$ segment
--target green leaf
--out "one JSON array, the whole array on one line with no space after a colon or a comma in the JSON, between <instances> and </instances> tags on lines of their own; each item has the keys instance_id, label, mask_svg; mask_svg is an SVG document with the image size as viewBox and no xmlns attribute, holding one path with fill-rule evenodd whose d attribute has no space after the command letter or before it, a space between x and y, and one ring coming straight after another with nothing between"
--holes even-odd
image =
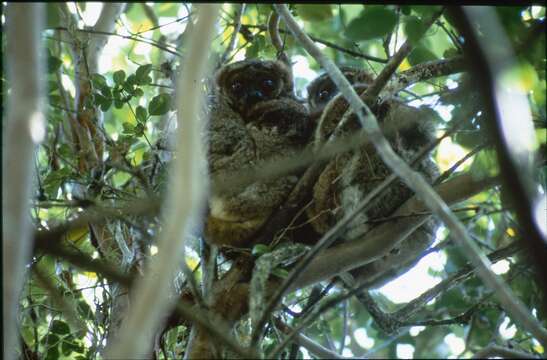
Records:
<instances>
[{"instance_id":1,"label":"green leaf","mask_svg":"<svg viewBox=\"0 0 547 360\"><path fill-rule=\"evenodd\" d=\"M412 52L409 54L408 59L409 63L413 66L421 63L429 61L436 60L437 58L434 53L433 53L423 45L417 45Z\"/></svg>"},{"instance_id":2,"label":"green leaf","mask_svg":"<svg viewBox=\"0 0 547 360\"><path fill-rule=\"evenodd\" d=\"M48 333L41 338L40 343L43 344L48 344L49 346L56 345L59 341L59 336L55 334L49 333Z\"/></svg>"},{"instance_id":3,"label":"green leaf","mask_svg":"<svg viewBox=\"0 0 547 360\"><path fill-rule=\"evenodd\" d=\"M267 245L263 244L258 244L254 246L252 250L252 255L256 257L258 257L266 253L270 252L270 249Z\"/></svg>"},{"instance_id":4,"label":"green leaf","mask_svg":"<svg viewBox=\"0 0 547 360\"><path fill-rule=\"evenodd\" d=\"M83 300L78 302L77 309L78 313L85 319L90 320L95 320L93 316L93 312L88 304Z\"/></svg>"},{"instance_id":5,"label":"green leaf","mask_svg":"<svg viewBox=\"0 0 547 360\"><path fill-rule=\"evenodd\" d=\"M57 150L58 154L62 156L64 158L71 158L69 157L73 156L73 152L69 145L65 143L62 143Z\"/></svg>"},{"instance_id":6,"label":"green leaf","mask_svg":"<svg viewBox=\"0 0 547 360\"><path fill-rule=\"evenodd\" d=\"M143 136L145 128L144 124L140 123L138 123L134 128L134 135L138 137Z\"/></svg>"},{"instance_id":7,"label":"green leaf","mask_svg":"<svg viewBox=\"0 0 547 360\"><path fill-rule=\"evenodd\" d=\"M246 48L246 52L245 55L247 59L252 59L258 57L259 51L260 49L264 49L266 45L266 41L264 36L262 35L256 35L253 40L252 45Z\"/></svg>"},{"instance_id":8,"label":"green leaf","mask_svg":"<svg viewBox=\"0 0 547 360\"><path fill-rule=\"evenodd\" d=\"M115 88L112 92L112 95L114 99L121 99L121 90Z\"/></svg>"},{"instance_id":9,"label":"green leaf","mask_svg":"<svg viewBox=\"0 0 547 360\"><path fill-rule=\"evenodd\" d=\"M105 98L103 102L100 104L100 108L102 112L104 112L108 111L108 110L112 104L112 99L108 98Z\"/></svg>"},{"instance_id":10,"label":"green leaf","mask_svg":"<svg viewBox=\"0 0 547 360\"><path fill-rule=\"evenodd\" d=\"M123 85L123 89L130 93L132 93L134 85L136 84L136 78L135 74L130 74L132 75L129 75Z\"/></svg>"},{"instance_id":11,"label":"green leaf","mask_svg":"<svg viewBox=\"0 0 547 360\"><path fill-rule=\"evenodd\" d=\"M50 95L49 98L49 103L53 105L61 106L61 108L64 104L63 103L63 99L61 96L57 95Z\"/></svg>"},{"instance_id":12,"label":"green leaf","mask_svg":"<svg viewBox=\"0 0 547 360\"><path fill-rule=\"evenodd\" d=\"M114 82L117 84L122 85L124 82L126 76L125 71L121 70L117 70L119 71L114 72L113 77Z\"/></svg>"},{"instance_id":13,"label":"green leaf","mask_svg":"<svg viewBox=\"0 0 547 360\"><path fill-rule=\"evenodd\" d=\"M149 114L152 115L161 115L165 114L169 110L169 106L171 98L169 94L164 93L157 96L153 98L149 104L148 109Z\"/></svg>"},{"instance_id":14,"label":"green leaf","mask_svg":"<svg viewBox=\"0 0 547 360\"><path fill-rule=\"evenodd\" d=\"M141 65L136 71L135 76L136 83L140 85L145 85L151 83L152 79L149 75L152 69L152 64Z\"/></svg>"},{"instance_id":15,"label":"green leaf","mask_svg":"<svg viewBox=\"0 0 547 360\"><path fill-rule=\"evenodd\" d=\"M61 352L64 356L68 356L69 355L73 352L73 349L74 345L73 344L69 342L63 341L61 344Z\"/></svg>"},{"instance_id":16,"label":"green leaf","mask_svg":"<svg viewBox=\"0 0 547 360\"><path fill-rule=\"evenodd\" d=\"M348 25L345 34L350 40L357 41L368 40L384 36L391 32L395 26L397 21L397 16L394 11L381 7L373 7L372 9L368 9L360 16L351 21Z\"/></svg>"},{"instance_id":17,"label":"green leaf","mask_svg":"<svg viewBox=\"0 0 547 360\"><path fill-rule=\"evenodd\" d=\"M288 271L284 269L280 268L275 268L272 272L272 274L278 277L283 279L287 277L288 275Z\"/></svg>"},{"instance_id":18,"label":"green leaf","mask_svg":"<svg viewBox=\"0 0 547 360\"><path fill-rule=\"evenodd\" d=\"M494 151L487 149L485 149L476 154L473 162L470 168L469 172L478 178L489 176L495 176L499 174L499 167L496 155Z\"/></svg>"},{"instance_id":19,"label":"green leaf","mask_svg":"<svg viewBox=\"0 0 547 360\"><path fill-rule=\"evenodd\" d=\"M136 97L142 97L144 95L144 91L140 88L136 88L133 92L133 95Z\"/></svg>"},{"instance_id":20,"label":"green leaf","mask_svg":"<svg viewBox=\"0 0 547 360\"><path fill-rule=\"evenodd\" d=\"M91 80L94 88L101 90L108 89L109 87L107 83L107 81L105 77L99 74L94 74L91 76Z\"/></svg>"},{"instance_id":21,"label":"green leaf","mask_svg":"<svg viewBox=\"0 0 547 360\"><path fill-rule=\"evenodd\" d=\"M126 122L125 121L122 125L123 129L123 133L128 134L133 134L135 126L130 123Z\"/></svg>"},{"instance_id":22,"label":"green leaf","mask_svg":"<svg viewBox=\"0 0 547 360\"><path fill-rule=\"evenodd\" d=\"M59 350L58 346L53 346L48 348L45 358L45 360L55 360L59 358Z\"/></svg>"},{"instance_id":23,"label":"green leaf","mask_svg":"<svg viewBox=\"0 0 547 360\"><path fill-rule=\"evenodd\" d=\"M145 108L139 105L136 109L136 116L137 120L144 123L147 119L147 112Z\"/></svg>"},{"instance_id":24,"label":"green leaf","mask_svg":"<svg viewBox=\"0 0 547 360\"><path fill-rule=\"evenodd\" d=\"M401 11L403 15L408 15L406 16L410 15L412 9L411 6L405 5L407 6L404 5L400 6Z\"/></svg>"},{"instance_id":25,"label":"green leaf","mask_svg":"<svg viewBox=\"0 0 547 360\"><path fill-rule=\"evenodd\" d=\"M78 353L84 353L84 349L82 345L78 344L74 338L72 337L66 337L62 343L61 344L61 351L64 356L68 356L69 354L73 352Z\"/></svg>"},{"instance_id":26,"label":"green leaf","mask_svg":"<svg viewBox=\"0 0 547 360\"><path fill-rule=\"evenodd\" d=\"M96 93L94 95L95 105L101 105L104 101L105 103L106 99L103 95Z\"/></svg>"},{"instance_id":27,"label":"green leaf","mask_svg":"<svg viewBox=\"0 0 547 360\"><path fill-rule=\"evenodd\" d=\"M115 108L120 109L123 107L124 103L125 102L121 99L116 99L115 97L114 102L114 104Z\"/></svg>"},{"instance_id":28,"label":"green leaf","mask_svg":"<svg viewBox=\"0 0 547 360\"><path fill-rule=\"evenodd\" d=\"M66 334L70 333L70 329L67 323L60 320L54 320L51 325L51 331L57 334Z\"/></svg>"},{"instance_id":29,"label":"green leaf","mask_svg":"<svg viewBox=\"0 0 547 360\"><path fill-rule=\"evenodd\" d=\"M111 88L107 86L100 89L100 91L104 97L110 98L112 97L112 93Z\"/></svg>"},{"instance_id":30,"label":"green leaf","mask_svg":"<svg viewBox=\"0 0 547 360\"><path fill-rule=\"evenodd\" d=\"M59 69L62 64L62 61L58 58L53 56L49 56L47 60L48 73L50 73L50 74L55 72Z\"/></svg>"},{"instance_id":31,"label":"green leaf","mask_svg":"<svg viewBox=\"0 0 547 360\"><path fill-rule=\"evenodd\" d=\"M406 19L405 26L405 32L411 44L414 44L420 40L424 33L426 29L424 25L422 20L415 16L410 16Z\"/></svg>"},{"instance_id":32,"label":"green leaf","mask_svg":"<svg viewBox=\"0 0 547 360\"><path fill-rule=\"evenodd\" d=\"M321 21L326 20L332 18L332 10L331 6L326 4L314 5L306 5L300 4L295 6L299 17L306 21Z\"/></svg>"}]
</instances>

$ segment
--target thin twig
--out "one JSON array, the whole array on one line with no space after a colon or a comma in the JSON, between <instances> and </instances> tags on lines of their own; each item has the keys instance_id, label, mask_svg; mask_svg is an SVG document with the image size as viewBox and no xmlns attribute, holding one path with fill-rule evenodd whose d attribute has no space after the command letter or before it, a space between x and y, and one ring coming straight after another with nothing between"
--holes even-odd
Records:
<instances>
[{"instance_id":1,"label":"thin twig","mask_svg":"<svg viewBox=\"0 0 547 360\"><path fill-rule=\"evenodd\" d=\"M475 359L484 359L494 357L498 357L514 359L523 359L540 358L540 357L531 353L521 351L500 346L495 344L491 344L482 349L474 354L473 357Z\"/></svg>"},{"instance_id":2,"label":"thin twig","mask_svg":"<svg viewBox=\"0 0 547 360\"><path fill-rule=\"evenodd\" d=\"M291 69L290 65L291 65L289 60L284 50L284 44L279 34L279 25L280 19L276 11L271 11L268 21L268 33L270 37L272 44L277 51L277 58L281 59L283 62L289 66L289 69Z\"/></svg>"},{"instance_id":3,"label":"thin twig","mask_svg":"<svg viewBox=\"0 0 547 360\"><path fill-rule=\"evenodd\" d=\"M355 57L362 58L372 61L382 63L387 63L388 60L365 54L360 53L340 46L334 43L312 36L309 37L316 42L339 51L346 53ZM242 27L250 29L258 29L262 31L268 31L267 26L261 25L243 25ZM283 29L279 29L280 33L292 35L291 32ZM233 26L236 24L227 24Z\"/></svg>"},{"instance_id":4,"label":"thin twig","mask_svg":"<svg viewBox=\"0 0 547 360\"><path fill-rule=\"evenodd\" d=\"M324 359L344 359L336 353L328 349L307 337L301 333L297 333L295 337L295 341L298 345L303 347L311 353L319 358ZM281 330L285 334L289 334L295 330L291 327L278 318L274 318L274 322L275 326Z\"/></svg>"},{"instance_id":5,"label":"thin twig","mask_svg":"<svg viewBox=\"0 0 547 360\"><path fill-rule=\"evenodd\" d=\"M225 63L228 56L233 50L235 48L241 27L242 16L246 6L244 2L238 6L234 15L235 23L232 35L231 36L230 41L226 49L221 58L220 63L223 64Z\"/></svg>"},{"instance_id":6,"label":"thin twig","mask_svg":"<svg viewBox=\"0 0 547 360\"><path fill-rule=\"evenodd\" d=\"M376 77L374 81L367 89L362 96L364 98L376 98L387 83L391 78L395 71L411 51L413 49L412 42L408 39L394 55L389 60L378 76ZM422 33L421 35L425 34L426 31L442 13L443 9L441 9L434 14L426 21L424 21ZM358 110L355 106L353 110Z\"/></svg>"},{"instance_id":7,"label":"thin twig","mask_svg":"<svg viewBox=\"0 0 547 360\"><path fill-rule=\"evenodd\" d=\"M145 43L167 52L178 57L182 57L182 54L176 51L172 50L165 46L158 44L153 41L149 41L145 39L131 36L123 35L111 32L91 30L89 29L77 29L77 31L87 33L98 35L114 36L133 41ZM54 30L69 31L66 27L55 27Z\"/></svg>"}]
</instances>

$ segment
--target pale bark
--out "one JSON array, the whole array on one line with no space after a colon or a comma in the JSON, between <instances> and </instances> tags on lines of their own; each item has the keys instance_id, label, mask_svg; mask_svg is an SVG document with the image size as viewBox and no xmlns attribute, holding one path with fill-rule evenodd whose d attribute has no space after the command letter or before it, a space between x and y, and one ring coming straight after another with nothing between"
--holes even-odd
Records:
<instances>
[{"instance_id":1,"label":"pale bark","mask_svg":"<svg viewBox=\"0 0 547 360\"><path fill-rule=\"evenodd\" d=\"M3 299L4 359L15 359L18 335L18 306L21 289L25 283L26 265L30 261L33 239L33 235L29 203L32 196L36 143L42 140L45 133L45 127L43 109L43 76L44 72L42 50L40 35L43 25L44 4L10 3L7 7L6 18L7 50L4 54L7 59L9 92L7 111L7 117L3 142L3 169L4 177L2 194L3 222L3 269L4 280Z\"/></svg>"},{"instance_id":2,"label":"pale bark","mask_svg":"<svg viewBox=\"0 0 547 360\"><path fill-rule=\"evenodd\" d=\"M100 32L111 32L115 29L116 21L126 7L126 3L114 3L104 2L101 14L99 18L92 28L92 32L97 32L97 34L93 34L87 47L87 59L89 72L90 74L97 73L99 56L108 40L108 36L104 35L99 35Z\"/></svg>"},{"instance_id":3,"label":"pale bark","mask_svg":"<svg viewBox=\"0 0 547 360\"><path fill-rule=\"evenodd\" d=\"M219 5L200 5L199 10L199 19L189 40L188 58L178 82L179 94L177 99L179 123L177 131L178 149L179 154L174 161L169 184L171 193L163 210L164 226L158 240L158 254L152 258L150 266L145 275L135 286L132 298L133 303L120 329L117 341L108 348L106 357L115 358L138 358L147 356L153 334L158 328L162 319L171 309L176 299L173 295L171 283L180 261L184 258L184 245L185 231L189 222L197 214L204 204L206 189L201 172L202 166L205 162L199 115L203 98L199 85L205 74L210 44L214 31Z\"/></svg>"}]
</instances>

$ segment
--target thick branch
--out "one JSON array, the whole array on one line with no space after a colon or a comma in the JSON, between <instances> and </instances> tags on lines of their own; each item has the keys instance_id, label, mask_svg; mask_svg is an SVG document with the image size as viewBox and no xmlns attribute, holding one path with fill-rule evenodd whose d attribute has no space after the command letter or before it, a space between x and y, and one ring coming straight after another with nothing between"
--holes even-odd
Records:
<instances>
[{"instance_id":1,"label":"thick branch","mask_svg":"<svg viewBox=\"0 0 547 360\"><path fill-rule=\"evenodd\" d=\"M411 216L413 214L422 212L427 209L424 203L415 196L403 204L393 215L401 217L394 220L375 227L362 238L344 243L326 250L313 259L306 271L300 275L290 288L292 290L307 286L317 282L325 280L344 272L351 270L369 263L383 256L425 222L430 216L425 215ZM469 174L465 173L434 188L446 202L452 204L463 200L493 185L497 180L492 178L476 180Z\"/></svg>"},{"instance_id":2,"label":"thick branch","mask_svg":"<svg viewBox=\"0 0 547 360\"><path fill-rule=\"evenodd\" d=\"M415 83L433 78L458 73L465 71L465 64L463 56L458 56L448 59L437 60L419 64L410 69L397 74L395 78L389 81L386 87L386 92L393 94Z\"/></svg>"},{"instance_id":3,"label":"thick branch","mask_svg":"<svg viewBox=\"0 0 547 360\"><path fill-rule=\"evenodd\" d=\"M172 194L167 200L163 213L165 223L158 240L159 253L152 259L151 266L143 279L136 286L134 293L134 302L126 319L120 329L119 342L110 348L106 357L119 358L130 358L146 356L152 335L159 325L161 319L170 309L175 299L171 294L171 282L180 262L184 257L184 247L185 231L190 220L202 207L205 199L206 187L200 174L202 166L205 162L200 133L199 115L203 98L199 85L205 75L210 43L213 36L219 4L199 6L199 19L190 37L188 53L191 54L178 81L178 110L179 124L177 137L180 155L174 161L169 183Z\"/></svg>"},{"instance_id":4,"label":"thick branch","mask_svg":"<svg viewBox=\"0 0 547 360\"><path fill-rule=\"evenodd\" d=\"M44 72L41 58L42 46L40 35L43 25L44 4L25 4L9 3L6 14L7 48L6 54L8 70L8 80L11 92L8 98L8 111L3 142L3 173L5 174L2 191L3 235L3 250L4 298L3 306L4 342L3 359L14 359L17 343L17 320L19 295L24 283L25 267L31 257L32 241L32 226L29 214L29 200L32 196L32 180L35 176L33 171L35 162L34 150L35 144L43 139L45 132L45 125L42 111L43 91L43 76Z\"/></svg>"},{"instance_id":5,"label":"thick branch","mask_svg":"<svg viewBox=\"0 0 547 360\"><path fill-rule=\"evenodd\" d=\"M124 10L126 5L125 3L115 3L105 2L100 15L97 21L91 31L98 33L112 32L114 30L117 19ZM98 35L91 38L88 46L87 59L90 73L92 74L97 72L99 55L106 44L108 37L104 35Z\"/></svg>"}]
</instances>

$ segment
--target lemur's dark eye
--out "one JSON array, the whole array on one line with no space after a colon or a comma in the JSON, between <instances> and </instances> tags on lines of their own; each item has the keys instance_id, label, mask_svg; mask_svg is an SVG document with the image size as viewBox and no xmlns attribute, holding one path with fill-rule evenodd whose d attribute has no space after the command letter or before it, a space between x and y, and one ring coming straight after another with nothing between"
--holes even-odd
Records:
<instances>
[{"instance_id":1,"label":"lemur's dark eye","mask_svg":"<svg viewBox=\"0 0 547 360\"><path fill-rule=\"evenodd\" d=\"M242 83L238 81L236 81L231 84L231 90L235 93L240 93L243 87Z\"/></svg>"},{"instance_id":2,"label":"lemur's dark eye","mask_svg":"<svg viewBox=\"0 0 547 360\"><path fill-rule=\"evenodd\" d=\"M326 101L330 99L332 95L331 92L325 89L325 90L320 91L318 95L318 100L322 102Z\"/></svg>"},{"instance_id":3,"label":"lemur's dark eye","mask_svg":"<svg viewBox=\"0 0 547 360\"><path fill-rule=\"evenodd\" d=\"M275 88L275 84L274 80L267 78L265 79L263 79L261 85L261 90L266 94L267 94L271 93L274 89Z\"/></svg>"}]
</instances>

